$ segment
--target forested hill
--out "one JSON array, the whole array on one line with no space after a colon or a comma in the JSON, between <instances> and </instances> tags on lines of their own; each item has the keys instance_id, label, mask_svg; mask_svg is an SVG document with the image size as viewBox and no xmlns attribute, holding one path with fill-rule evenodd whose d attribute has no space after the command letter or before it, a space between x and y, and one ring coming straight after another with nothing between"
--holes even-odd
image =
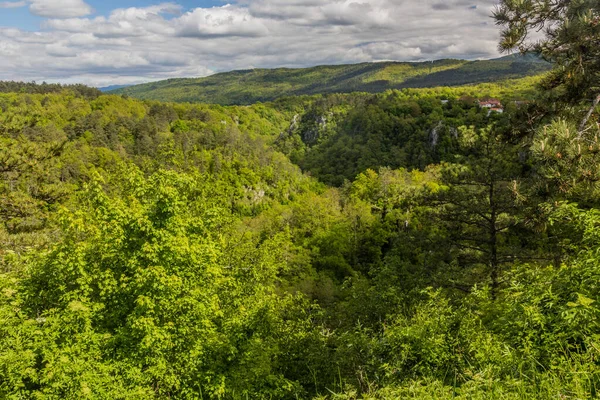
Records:
<instances>
[{"instance_id":1,"label":"forested hill","mask_svg":"<svg viewBox=\"0 0 600 400\"><path fill-rule=\"evenodd\" d=\"M0 81L0 399L81 400L345 400L432 399L475 400L600 399L600 62L600 2L499 1L495 21L503 27L501 48L535 48L557 64L549 74L467 86L389 90L382 93L334 93L289 97L251 106L163 102L104 94L86 87ZM430 72L403 82L430 82L436 74L453 76L497 63L516 70L532 60L515 58L475 63L454 61L434 62ZM353 66L356 81L400 80L400 64L388 64L388 75L374 70L360 78L361 66ZM541 26L552 26L529 43L527 37ZM327 73L313 68L312 83ZM407 72L430 67L405 65Z\"/></svg>"},{"instance_id":2,"label":"forested hill","mask_svg":"<svg viewBox=\"0 0 600 400\"><path fill-rule=\"evenodd\" d=\"M238 105L269 101L288 96L334 93L366 92L376 93L391 89L449 86L455 86L505 80L535 75L547 71L550 65L534 57L509 56L498 59L481 61L450 60L450 59L419 63L397 62L365 63L352 65L322 66L302 69L290 69L286 68L245 70L222 73L203 78L181 79L174 79L117 89L111 92L117 94L125 94L138 98L164 101L216 103L226 105Z\"/></svg>"},{"instance_id":3,"label":"forested hill","mask_svg":"<svg viewBox=\"0 0 600 400\"><path fill-rule=\"evenodd\" d=\"M248 106L164 103L112 95L91 96L82 88L11 83L0 96L0 399L91 399L156 400L179 399L377 400L392 399L593 399L600 384L600 268L600 213L600 149L596 134L597 116L576 136L579 118L549 120L529 84L537 78L525 78L508 82L460 87L294 97ZM504 105L504 113L488 113L475 99L495 97ZM546 119L536 126L531 117ZM575 115L571 106L564 115Z\"/></svg>"}]
</instances>

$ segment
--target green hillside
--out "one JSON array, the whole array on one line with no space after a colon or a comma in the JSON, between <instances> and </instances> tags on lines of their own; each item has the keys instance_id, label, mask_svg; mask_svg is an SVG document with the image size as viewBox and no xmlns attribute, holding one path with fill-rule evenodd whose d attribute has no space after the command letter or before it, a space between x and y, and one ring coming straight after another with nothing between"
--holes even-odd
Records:
<instances>
[{"instance_id":1,"label":"green hillside","mask_svg":"<svg viewBox=\"0 0 600 400\"><path fill-rule=\"evenodd\" d=\"M204 79L203 83L221 80L223 92L213 87L215 100L233 99L234 77L261 96L368 88L404 87L381 92L325 93L282 97L272 101L245 105L164 102L103 93L87 86L0 81L0 400L567 400L600 399L600 45L600 1L499 1L494 17L503 28L501 48L534 46L556 65L551 72L536 58L515 56L482 62L442 61L426 65L396 63L232 73ZM526 37L542 25L551 26L530 45ZM179 93L186 87L174 85L147 95ZM503 109L484 107L493 98ZM438 81L455 86L421 87Z\"/></svg>"},{"instance_id":2,"label":"green hillside","mask_svg":"<svg viewBox=\"0 0 600 400\"><path fill-rule=\"evenodd\" d=\"M598 333L600 329L600 238L596 232L600 222L600 151L594 128L580 140L573 138L575 119L547 120L531 129L530 116L540 112L539 95L531 94L530 77L497 84L294 97L248 106L164 103L103 94L82 88L0 82L0 135L0 399L166 400L171 399L385 400L390 399L597 399L600 376ZM488 114L473 98L498 97L506 107L503 114Z\"/></svg>"},{"instance_id":3,"label":"green hillside","mask_svg":"<svg viewBox=\"0 0 600 400\"><path fill-rule=\"evenodd\" d=\"M181 79L174 79L117 89L110 93L123 94L142 99L182 102L200 102L230 105L271 101L284 96L310 95L332 93L366 92L375 93L393 89L445 86L455 86L488 82L493 82L535 75L547 71L550 65L532 57L509 56L500 59L480 61L444 60L417 63L397 62L367 63L351 65L323 66L301 69L260 69L237 71L216 74L205 78Z\"/></svg>"}]
</instances>

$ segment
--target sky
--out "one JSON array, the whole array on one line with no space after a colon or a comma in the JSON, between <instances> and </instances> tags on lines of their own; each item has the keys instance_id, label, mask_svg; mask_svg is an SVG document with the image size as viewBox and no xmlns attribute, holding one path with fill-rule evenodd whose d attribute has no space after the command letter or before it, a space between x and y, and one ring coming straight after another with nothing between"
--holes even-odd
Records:
<instances>
[{"instance_id":1,"label":"sky","mask_svg":"<svg viewBox=\"0 0 600 400\"><path fill-rule=\"evenodd\" d=\"M99 86L130 84L180 77L197 77L238 69L308 66L380 61L420 61L447 58L478 59L498 57L499 32L490 16L497 0L229 0L180 0L172 2L144 0L0 0L0 80L77 83Z\"/></svg>"}]
</instances>

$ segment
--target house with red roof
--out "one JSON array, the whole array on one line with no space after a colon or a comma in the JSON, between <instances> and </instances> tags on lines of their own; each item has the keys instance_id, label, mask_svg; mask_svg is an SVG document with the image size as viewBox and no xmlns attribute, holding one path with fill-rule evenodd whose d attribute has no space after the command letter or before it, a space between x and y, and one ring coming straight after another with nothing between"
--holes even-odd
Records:
<instances>
[{"instance_id":1,"label":"house with red roof","mask_svg":"<svg viewBox=\"0 0 600 400\"><path fill-rule=\"evenodd\" d=\"M492 114L493 113L503 113L504 109L502 104L500 100L492 98L490 98L483 100L479 100L479 107L488 109L488 116Z\"/></svg>"},{"instance_id":2,"label":"house with red roof","mask_svg":"<svg viewBox=\"0 0 600 400\"><path fill-rule=\"evenodd\" d=\"M502 103L497 99L489 98L491 99L480 100L479 103L480 107L484 108L495 109L503 109Z\"/></svg>"}]
</instances>

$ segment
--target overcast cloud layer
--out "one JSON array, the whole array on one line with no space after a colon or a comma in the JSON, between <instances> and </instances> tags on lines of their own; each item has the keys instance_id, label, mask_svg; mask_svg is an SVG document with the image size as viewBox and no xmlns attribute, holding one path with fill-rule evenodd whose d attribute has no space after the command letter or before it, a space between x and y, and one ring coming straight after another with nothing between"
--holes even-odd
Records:
<instances>
[{"instance_id":1,"label":"overcast cloud layer","mask_svg":"<svg viewBox=\"0 0 600 400\"><path fill-rule=\"evenodd\" d=\"M300 67L314 65L390 60L408 61L453 58L477 59L497 56L498 31L489 16L497 0L240 0L218 7L187 10L174 2L140 8L115 9L109 16L96 16L93 8L83 0L30 0L26 1L0 1L0 13L10 8L28 7L30 12L45 19L39 31L31 32L12 27L0 27L0 79L63 82L81 82L97 86L134 83L174 77L204 76L214 72L259 67Z\"/></svg>"}]
</instances>

